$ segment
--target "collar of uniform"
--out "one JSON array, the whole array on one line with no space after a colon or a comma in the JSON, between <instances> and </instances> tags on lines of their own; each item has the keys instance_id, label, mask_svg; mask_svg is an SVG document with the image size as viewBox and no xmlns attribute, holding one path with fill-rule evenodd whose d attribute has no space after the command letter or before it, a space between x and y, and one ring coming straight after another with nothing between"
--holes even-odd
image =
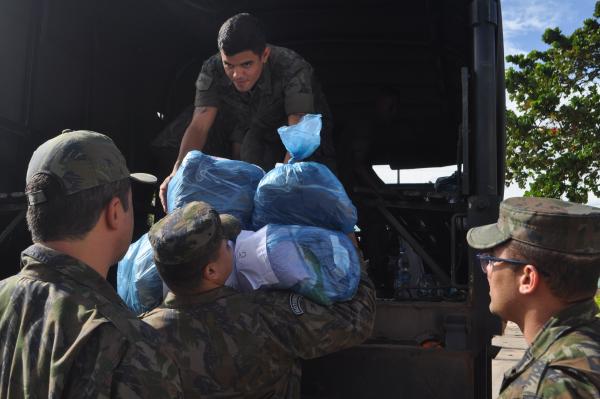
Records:
<instances>
[{"instance_id":1,"label":"collar of uniform","mask_svg":"<svg viewBox=\"0 0 600 399\"><path fill-rule=\"evenodd\" d=\"M598 313L599 309L593 299L589 299L570 306L549 319L537 334L531 346L528 348L523 357L513 368L508 370L505 374L505 380L513 379L522 372L527 369L532 361L541 357L555 341L573 329L580 325L588 323L594 319Z\"/></svg>"},{"instance_id":2,"label":"collar of uniform","mask_svg":"<svg viewBox=\"0 0 600 399\"><path fill-rule=\"evenodd\" d=\"M222 286L203 293L186 295L188 294L175 294L172 292L168 293L164 301L164 306L171 308L176 308L184 306L203 304L213 302L222 298L236 294L238 292L232 288L226 286Z\"/></svg>"},{"instance_id":3,"label":"collar of uniform","mask_svg":"<svg viewBox=\"0 0 600 399\"><path fill-rule=\"evenodd\" d=\"M125 305L112 287L105 279L89 266L82 262L68 255L63 253L39 244L34 244L22 252L21 257L21 266L23 271L27 271L29 275L41 281L45 281L45 276L49 276L59 274L77 282L79 284L87 287L94 292L103 296L113 303Z\"/></svg>"},{"instance_id":4,"label":"collar of uniform","mask_svg":"<svg viewBox=\"0 0 600 399\"><path fill-rule=\"evenodd\" d=\"M549 319L535 337L531 347L531 350L534 357L539 357L549 348L552 343L569 331L583 324L586 324L593 320L598 312L598 308L593 299L589 299L574 304L564 309L554 316Z\"/></svg>"},{"instance_id":5,"label":"collar of uniform","mask_svg":"<svg viewBox=\"0 0 600 399\"><path fill-rule=\"evenodd\" d=\"M265 94L269 95L272 91L272 87L271 72L270 63L267 61L264 65L261 75L256 85Z\"/></svg>"}]
</instances>

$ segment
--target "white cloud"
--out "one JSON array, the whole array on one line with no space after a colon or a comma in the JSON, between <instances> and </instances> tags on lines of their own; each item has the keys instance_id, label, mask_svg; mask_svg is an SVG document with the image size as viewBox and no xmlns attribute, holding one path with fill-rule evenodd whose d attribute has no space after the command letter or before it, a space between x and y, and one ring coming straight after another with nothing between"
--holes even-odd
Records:
<instances>
[{"instance_id":1,"label":"white cloud","mask_svg":"<svg viewBox=\"0 0 600 399\"><path fill-rule=\"evenodd\" d=\"M567 19L575 18L575 14L572 9L573 5L563 1L557 0L505 0L503 3L503 24L505 55L514 54L526 53L530 51L534 48L539 48L541 44L541 36L546 28L558 26Z\"/></svg>"},{"instance_id":2,"label":"white cloud","mask_svg":"<svg viewBox=\"0 0 600 399\"><path fill-rule=\"evenodd\" d=\"M505 0L503 3L503 20L504 32L507 37L511 37L516 35L533 32L542 32L547 28L551 26L557 26L566 16L571 14L570 7L565 2L554 0Z\"/></svg>"}]
</instances>

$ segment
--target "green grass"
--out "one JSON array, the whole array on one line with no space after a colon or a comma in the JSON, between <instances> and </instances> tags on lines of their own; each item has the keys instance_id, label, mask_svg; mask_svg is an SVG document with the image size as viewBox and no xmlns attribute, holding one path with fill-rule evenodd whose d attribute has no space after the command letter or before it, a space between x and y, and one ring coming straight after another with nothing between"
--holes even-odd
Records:
<instances>
[{"instance_id":1,"label":"green grass","mask_svg":"<svg viewBox=\"0 0 600 399\"><path fill-rule=\"evenodd\" d=\"M596 295L595 298L596 303L600 308L600 290L598 290Z\"/></svg>"}]
</instances>

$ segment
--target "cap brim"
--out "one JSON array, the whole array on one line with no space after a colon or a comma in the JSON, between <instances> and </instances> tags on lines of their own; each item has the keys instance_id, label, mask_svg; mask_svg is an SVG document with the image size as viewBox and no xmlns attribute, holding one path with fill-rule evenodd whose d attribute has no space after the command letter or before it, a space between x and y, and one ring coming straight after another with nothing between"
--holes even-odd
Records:
<instances>
[{"instance_id":1,"label":"cap brim","mask_svg":"<svg viewBox=\"0 0 600 399\"><path fill-rule=\"evenodd\" d=\"M156 184L158 181L157 177L151 174L145 173L130 173L130 178L135 181L138 182L146 184Z\"/></svg>"},{"instance_id":2,"label":"cap brim","mask_svg":"<svg viewBox=\"0 0 600 399\"><path fill-rule=\"evenodd\" d=\"M505 242L510 239L510 235L501 231L496 223L473 228L471 228L467 233L467 242L472 248L479 249L490 249Z\"/></svg>"},{"instance_id":3,"label":"cap brim","mask_svg":"<svg viewBox=\"0 0 600 399\"><path fill-rule=\"evenodd\" d=\"M229 240L234 241L240 233L242 229L241 228L241 223L237 218L232 215L228 214L220 214L221 225L224 237Z\"/></svg>"}]
</instances>

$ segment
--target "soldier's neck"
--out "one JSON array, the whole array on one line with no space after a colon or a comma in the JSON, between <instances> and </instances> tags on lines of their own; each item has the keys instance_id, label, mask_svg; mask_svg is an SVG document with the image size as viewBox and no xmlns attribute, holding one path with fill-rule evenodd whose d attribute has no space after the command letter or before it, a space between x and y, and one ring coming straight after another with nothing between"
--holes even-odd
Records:
<instances>
[{"instance_id":1,"label":"soldier's neck","mask_svg":"<svg viewBox=\"0 0 600 399\"><path fill-rule=\"evenodd\" d=\"M523 311L521 320L517 322L523 333L525 339L529 345L532 345L540 331L549 319L557 314L567 306L564 302L555 297L546 297L544 298L538 298L539 300L534 303L531 303L523 307Z\"/></svg>"},{"instance_id":2,"label":"soldier's neck","mask_svg":"<svg viewBox=\"0 0 600 399\"><path fill-rule=\"evenodd\" d=\"M106 279L110 267L112 262L106 260L106 249L101 245L91 245L90 243L83 240L61 240L59 241L52 241L40 242L40 244L70 256L82 262Z\"/></svg>"}]
</instances>

